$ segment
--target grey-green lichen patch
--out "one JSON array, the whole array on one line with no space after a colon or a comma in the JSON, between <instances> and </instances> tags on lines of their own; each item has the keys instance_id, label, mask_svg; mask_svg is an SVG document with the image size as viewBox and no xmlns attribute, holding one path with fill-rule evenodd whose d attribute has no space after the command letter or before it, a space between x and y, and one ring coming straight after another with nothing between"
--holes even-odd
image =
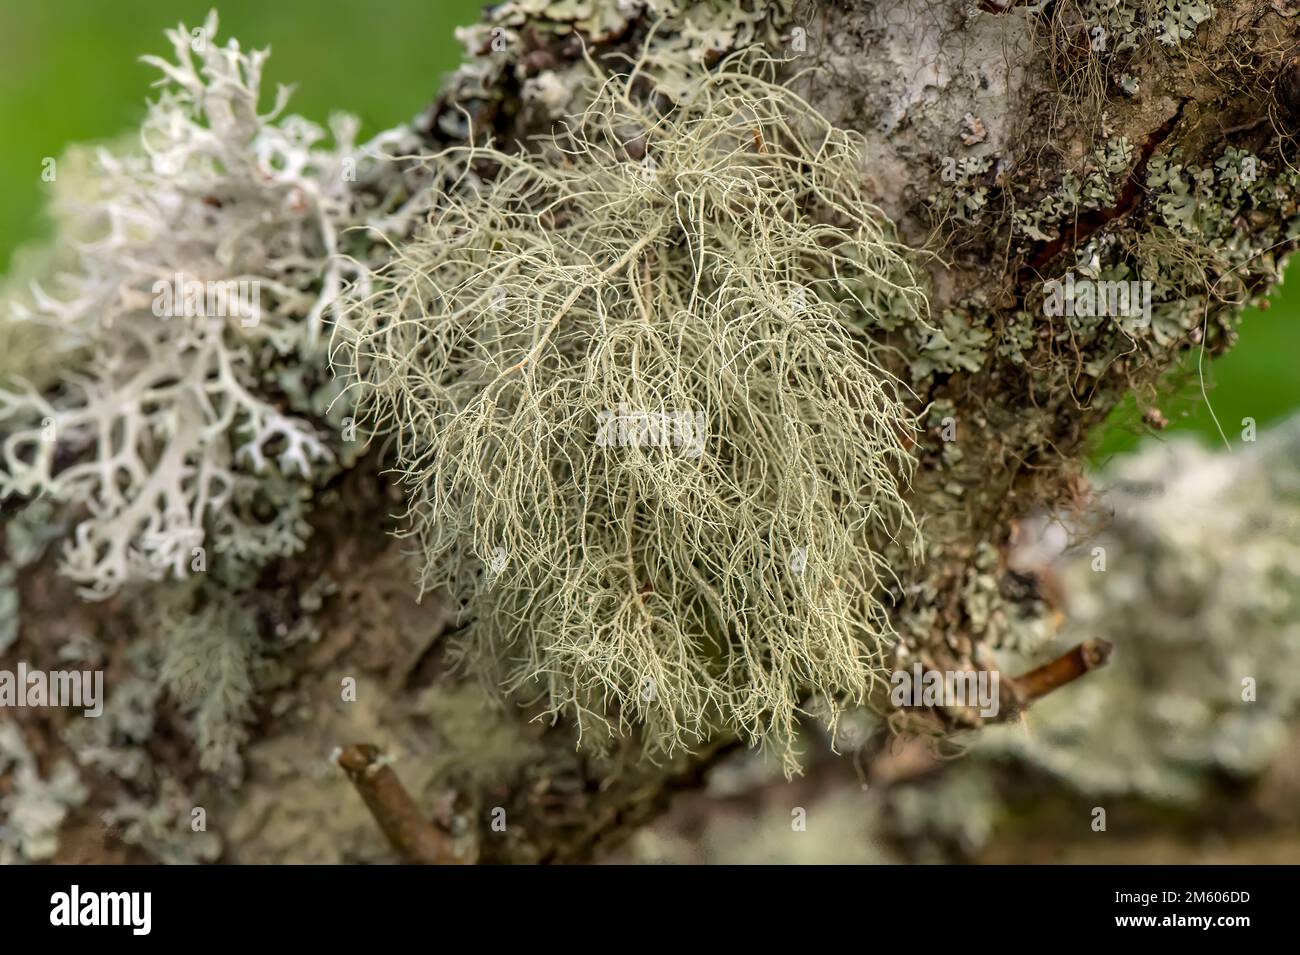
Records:
<instances>
[{"instance_id":1,"label":"grey-green lichen patch","mask_svg":"<svg viewBox=\"0 0 1300 955\"><path fill-rule=\"evenodd\" d=\"M624 3L578 2L571 0L510 0L487 9L481 23L457 29L457 35L468 51L469 61L448 78L443 101L451 107L435 111L435 134L459 141L491 133L503 102L502 90L517 85L523 107L531 113L518 125L546 130L552 122L581 108L586 73L585 56L632 63L666 95L676 99L686 95L696 69L713 65L730 53L760 45L777 54L789 38L791 3L787 0L708 0L699 3L680 0L630 0Z\"/></svg>"},{"instance_id":2,"label":"grey-green lichen patch","mask_svg":"<svg viewBox=\"0 0 1300 955\"><path fill-rule=\"evenodd\" d=\"M1198 27L1214 15L1215 6L1204 0L1083 0L1070 5L1070 13L1083 23L1089 50L1099 57L1106 58L1134 52L1153 39L1166 48L1177 50L1194 37Z\"/></svg>"},{"instance_id":3,"label":"grey-green lichen patch","mask_svg":"<svg viewBox=\"0 0 1300 955\"><path fill-rule=\"evenodd\" d=\"M69 811L83 804L88 794L75 767L67 759L59 759L47 776L41 774L36 758L26 744L20 724L12 721L0 721L0 773L8 776L9 784L0 799L0 865L48 861L57 852L60 827Z\"/></svg>"},{"instance_id":4,"label":"grey-green lichen patch","mask_svg":"<svg viewBox=\"0 0 1300 955\"><path fill-rule=\"evenodd\" d=\"M1217 350L1231 342L1240 308L1266 287L1280 281L1282 260L1300 228L1300 180L1288 167L1230 146L1203 165L1185 162L1178 151L1154 153L1141 170L1142 192L1132 194L1133 148L1129 140L1116 136L1091 153L1090 166L1079 176L1065 175L1061 189L1014 213L1014 228L1030 250L1063 241L1065 253L1053 259L1056 278L1102 289L1123 286L1141 304L1122 316L1106 308L1048 309L1048 284L1026 280L1021 308L997 310L977 293L944 312L942 336L903 335L901 341L918 383L930 372L971 371L993 353L1047 381L1069 382L1070 389L1104 408L1138 378L1155 379L1176 365L1177 352L1202 342ZM1121 188L1129 192L1122 210L1116 206Z\"/></svg>"},{"instance_id":5,"label":"grey-green lichen patch","mask_svg":"<svg viewBox=\"0 0 1300 955\"><path fill-rule=\"evenodd\" d=\"M1001 558L1001 548L990 541L977 541L972 547L934 544L926 554L934 567L955 567L954 580L928 579L917 584L899 615L900 642L897 661L903 665L935 644L937 634L942 634L942 644L965 666L994 662L982 654L981 648L1009 649L1024 654L1037 654L1054 639L1058 628L1040 594L1014 587ZM954 502L959 502L965 490L959 483L947 491ZM957 464L953 465L954 473L961 473Z\"/></svg>"},{"instance_id":6,"label":"grey-green lichen patch","mask_svg":"<svg viewBox=\"0 0 1300 955\"><path fill-rule=\"evenodd\" d=\"M949 861L954 853L966 856L972 855L986 845L994 833L1001 809L994 782L989 775L967 761L951 767L944 773L939 785L905 785L890 789L886 798L888 826L891 833L908 844L912 860L921 864Z\"/></svg>"},{"instance_id":7,"label":"grey-green lichen patch","mask_svg":"<svg viewBox=\"0 0 1300 955\"><path fill-rule=\"evenodd\" d=\"M983 366L992 332L978 324L977 314L960 309L946 309L936 329L932 331L918 330L912 336L916 342L916 357L910 362L913 381L921 381L936 372L949 372L958 371L977 372Z\"/></svg>"},{"instance_id":8,"label":"grey-green lichen patch","mask_svg":"<svg viewBox=\"0 0 1300 955\"><path fill-rule=\"evenodd\" d=\"M1019 100L1002 104L1001 114L1021 119L1005 136L995 135L972 151L958 147L948 150L939 187L929 198L931 213L939 222L956 224L962 237L1001 229L1004 218L1009 216L1017 246L1051 242L1070 229L1082 213L1111 209L1135 163L1135 143L1114 130L1142 130L1152 118L1148 114L1156 100L1132 103L1150 70L1148 53L1167 45L1163 58L1188 52L1195 27L1213 15L1207 4L1087 0L1057 6L1047 17L1038 9L1028 9L1032 50L1054 45L1053 56L1038 58L1052 64L1052 70L1017 84ZM954 171L953 163L964 158L997 159L995 170L981 169L973 177L963 163ZM1082 151L1042 149L1041 138L1061 136L1083 147ZM985 15L981 19L1002 23L1006 14Z\"/></svg>"},{"instance_id":9,"label":"grey-green lichen patch","mask_svg":"<svg viewBox=\"0 0 1300 955\"><path fill-rule=\"evenodd\" d=\"M322 576L303 589L294 612L282 606L269 616L296 622L263 634L252 602L269 609L267 598L211 580L156 585L131 613L138 632L112 667L102 716L71 722L62 737L88 782L95 779L96 809L113 840L142 849L163 863L214 861L224 849L221 834L230 829L229 808L232 789L246 784L248 726L255 700L283 718L294 680L285 657L320 640L321 619L338 588L331 579ZM151 744L162 733L188 739L198 759L168 760ZM79 652L84 666L105 668L104 647L88 638ZM196 825L195 809L202 809L203 826Z\"/></svg>"},{"instance_id":10,"label":"grey-green lichen patch","mask_svg":"<svg viewBox=\"0 0 1300 955\"><path fill-rule=\"evenodd\" d=\"M974 223L989 201L990 184L988 175L994 167L994 159L990 156L963 156L959 157L945 157L940 177L944 184L942 188L929 196L928 201L940 222L955 219L967 223Z\"/></svg>"},{"instance_id":11,"label":"grey-green lichen patch","mask_svg":"<svg viewBox=\"0 0 1300 955\"><path fill-rule=\"evenodd\" d=\"M129 646L109 686L103 717L77 722L68 729L65 739L83 766L132 784L137 789L157 784L160 776L146 745L154 734L162 711L190 738L197 753L199 770L236 784L243 774L241 754L255 694L275 682L271 654L288 646L284 641L273 644L262 637L253 610L239 591L205 582L159 585L132 612L139 632ZM91 641L85 651L94 663L103 666L102 647Z\"/></svg>"},{"instance_id":12,"label":"grey-green lichen patch","mask_svg":"<svg viewBox=\"0 0 1300 955\"><path fill-rule=\"evenodd\" d=\"M1113 526L1066 561L1062 582L1070 600L1062 645L1100 634L1115 643L1115 653L1104 679L1089 679L1034 705L1028 735L1013 727L986 731L975 751L1016 756L1087 794L1134 794L1151 800L1193 800L1218 772L1247 777L1261 772L1287 737L1288 722L1300 706L1300 537L1300 426L1293 420L1244 450L1214 455L1185 440L1152 447L1118 464L1102 478L1117 517Z\"/></svg>"},{"instance_id":13,"label":"grey-green lichen patch","mask_svg":"<svg viewBox=\"0 0 1300 955\"><path fill-rule=\"evenodd\" d=\"M49 546L60 539L67 531L67 521L61 518L55 505L47 499L37 499L8 513L4 525L4 551L9 561L17 568L23 568L33 564L43 556Z\"/></svg>"},{"instance_id":14,"label":"grey-green lichen patch","mask_svg":"<svg viewBox=\"0 0 1300 955\"><path fill-rule=\"evenodd\" d=\"M491 39L504 33L507 42L518 39L520 28L565 33L576 30L590 41L605 42L622 37L629 29L643 20L665 26L664 37L654 55L668 58L678 53L696 63L752 44L759 37L760 25L770 17L788 12L793 5L789 0L745 0L736 3L723 0L626 0L620 3L605 3L592 0L508 0L489 9L484 22L457 31L471 49L485 39L491 52L502 52L490 46Z\"/></svg>"},{"instance_id":15,"label":"grey-green lichen patch","mask_svg":"<svg viewBox=\"0 0 1300 955\"><path fill-rule=\"evenodd\" d=\"M1216 11L1213 4L1199 0L1163 0L1158 5L1155 12L1156 21L1153 25L1158 41L1168 47L1178 47L1194 36L1198 27L1212 17Z\"/></svg>"},{"instance_id":16,"label":"grey-green lichen patch","mask_svg":"<svg viewBox=\"0 0 1300 955\"><path fill-rule=\"evenodd\" d=\"M205 592L164 611L156 624L162 638L158 678L186 715L196 743L201 769L236 779L241 767L239 750L247 735L246 722L250 719L257 660L264 650L253 613L220 590L205 587Z\"/></svg>"},{"instance_id":17,"label":"grey-green lichen patch","mask_svg":"<svg viewBox=\"0 0 1300 955\"><path fill-rule=\"evenodd\" d=\"M109 832L122 843L139 847L160 863L186 865L213 862L220 857L223 848L220 833L208 827L209 806L197 805L199 800L172 777L164 774L155 788L145 797L126 792L101 817Z\"/></svg>"},{"instance_id":18,"label":"grey-green lichen patch","mask_svg":"<svg viewBox=\"0 0 1300 955\"><path fill-rule=\"evenodd\" d=\"M1015 365L1024 366L1039 340L1042 330L1042 324L1026 311L1018 310L1010 315L998 332L995 350L997 355Z\"/></svg>"},{"instance_id":19,"label":"grey-green lichen patch","mask_svg":"<svg viewBox=\"0 0 1300 955\"><path fill-rule=\"evenodd\" d=\"M1150 283L1150 315L1143 321L1117 320L1116 316L1097 314L1069 316L1054 334L1061 347L1111 338L1113 345L1098 351L1084 370L1099 377L1117 355L1139 349L1138 355L1155 358L1175 347L1201 341L1205 335L1230 336L1240 309L1263 287L1280 281L1283 255L1300 229L1300 177L1290 169L1278 170L1258 156L1229 146L1207 167L1180 162L1178 154L1155 154L1147 165L1145 207L1151 220L1139 231L1101 231L1076 248L1072 270L1076 276L1100 282Z\"/></svg>"},{"instance_id":20,"label":"grey-green lichen patch","mask_svg":"<svg viewBox=\"0 0 1300 955\"><path fill-rule=\"evenodd\" d=\"M1063 228L1083 211L1107 208L1115 203L1120 186L1127 177L1133 160L1133 144L1124 136L1115 136L1092 151L1083 167L1081 174L1067 169L1055 190L1028 207L1017 209L1013 215L1013 222L1017 232L1033 240L1046 241L1055 238Z\"/></svg>"},{"instance_id":21,"label":"grey-green lichen patch","mask_svg":"<svg viewBox=\"0 0 1300 955\"><path fill-rule=\"evenodd\" d=\"M1104 121L1106 101L1112 90L1134 97L1144 76L1155 74L1154 64L1174 58L1195 57L1197 28L1213 17L1216 8L1205 0L1073 0L1053 6L1050 17L1042 18L1042 40L1054 46L1055 83L1086 114Z\"/></svg>"},{"instance_id":22,"label":"grey-green lichen patch","mask_svg":"<svg viewBox=\"0 0 1300 955\"><path fill-rule=\"evenodd\" d=\"M156 782L157 769L147 747L155 729L157 705L162 696L162 689L156 678L156 653L145 644L135 644L126 653L132 671L109 684L103 713L98 719L74 721L64 733L64 739L83 768L123 781L138 790L152 787Z\"/></svg>"},{"instance_id":23,"label":"grey-green lichen patch","mask_svg":"<svg viewBox=\"0 0 1300 955\"><path fill-rule=\"evenodd\" d=\"M1154 273L1147 276L1167 289L1203 275L1213 278L1214 297L1226 300L1241 300L1253 279L1280 280L1281 250L1300 233L1300 175L1293 168L1229 146L1208 167L1185 163L1178 154L1153 156L1145 181L1158 218L1176 247L1168 250L1161 261L1159 246L1153 252ZM1249 220L1250 230L1240 227Z\"/></svg>"}]
</instances>

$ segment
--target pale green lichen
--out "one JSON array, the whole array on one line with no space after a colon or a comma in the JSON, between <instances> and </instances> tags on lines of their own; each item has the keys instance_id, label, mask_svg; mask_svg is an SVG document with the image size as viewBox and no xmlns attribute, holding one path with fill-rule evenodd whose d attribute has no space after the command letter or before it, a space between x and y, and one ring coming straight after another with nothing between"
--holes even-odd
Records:
<instances>
[{"instance_id":1,"label":"pale green lichen","mask_svg":"<svg viewBox=\"0 0 1300 955\"><path fill-rule=\"evenodd\" d=\"M241 767L238 751L247 734L245 723L250 719L256 661L264 651L253 614L225 593L209 588L199 596L197 606L182 605L164 612L158 623L162 644L158 678L188 718L198 748L201 769L236 777Z\"/></svg>"},{"instance_id":2,"label":"pale green lichen","mask_svg":"<svg viewBox=\"0 0 1300 955\"><path fill-rule=\"evenodd\" d=\"M74 721L64 733L64 740L76 754L78 762L82 767L126 782L137 788L152 787L156 782L156 770L147 746L155 731L157 705L164 691L156 679L157 653L150 642L141 641L129 647L126 656L132 668L130 675L114 681L108 688L103 713L96 719Z\"/></svg>"},{"instance_id":3,"label":"pale green lichen","mask_svg":"<svg viewBox=\"0 0 1300 955\"><path fill-rule=\"evenodd\" d=\"M205 816L201 828L196 826L195 808L206 811L196 806L193 796L172 777L164 777L160 784L148 798L126 795L101 815L103 822L123 843L141 847L162 864L195 864L215 861L220 856L222 847L221 838L215 831L207 831Z\"/></svg>"},{"instance_id":4,"label":"pale green lichen","mask_svg":"<svg viewBox=\"0 0 1300 955\"><path fill-rule=\"evenodd\" d=\"M1300 234L1300 176L1288 169L1277 171L1257 156L1229 146L1207 167L1184 164L1177 154L1154 154L1147 166L1145 184L1150 223L1137 233L1103 233L1092 237L1076 251L1074 269L1079 276L1104 281L1151 282L1150 323L1116 322L1109 316L1076 316L1056 335L1060 342L1105 334L1121 334L1124 343L1137 343L1150 355L1181 343L1202 340L1204 335L1232 325L1240 308L1252 299L1261 284L1273 284L1281 279L1281 260L1288 242ZM1102 354L1088 371L1097 374L1108 357ZM1250 216L1252 229L1240 228L1241 217Z\"/></svg>"},{"instance_id":5,"label":"pale green lichen","mask_svg":"<svg viewBox=\"0 0 1300 955\"><path fill-rule=\"evenodd\" d=\"M1077 21L1092 55L1103 60L1136 53L1153 40L1172 51L1180 51L1194 36L1198 27L1214 16L1215 6L1203 0L1076 0L1058 12L1060 20L1073 26Z\"/></svg>"},{"instance_id":6,"label":"pale green lichen","mask_svg":"<svg viewBox=\"0 0 1300 955\"><path fill-rule=\"evenodd\" d=\"M1157 9L1158 24L1156 28L1158 41L1169 47L1177 47L1194 36L1198 26L1207 21L1214 15L1215 9L1213 5L1202 0L1162 0Z\"/></svg>"},{"instance_id":7,"label":"pale green lichen","mask_svg":"<svg viewBox=\"0 0 1300 955\"><path fill-rule=\"evenodd\" d=\"M989 330L972 322L967 314L951 309L946 309L938 328L931 332L918 332L917 354L911 363L912 379L919 381L937 372L951 372L961 370L972 372L979 371L985 361L987 348L991 335Z\"/></svg>"},{"instance_id":8,"label":"pale green lichen","mask_svg":"<svg viewBox=\"0 0 1300 955\"><path fill-rule=\"evenodd\" d=\"M918 785L902 786L891 789L886 796L888 828L893 836L910 844L911 860L923 864L949 861L953 852L969 856L985 846L995 831L1000 807L993 781L987 774L968 764L952 766L944 775L939 785L932 786Z\"/></svg>"},{"instance_id":9,"label":"pale green lichen","mask_svg":"<svg viewBox=\"0 0 1300 955\"><path fill-rule=\"evenodd\" d=\"M571 118L538 158L475 148L460 156L468 168L500 167L490 185L467 181L381 278L387 288L359 303L339 355L358 374L360 399L377 431L393 435L428 584L450 584L470 618L469 652L504 663L508 688L543 691L550 709L611 733L643 723L650 745L669 749L698 741L720 727L787 746L803 693L819 688L832 698L863 698L891 631L878 591L892 576L876 541L915 533L900 490L910 462L900 438L911 422L895 383L874 361L867 340L853 329L894 310L918 323L924 302L884 216L862 197L857 143L768 76L765 62L746 59L695 76L689 93L662 112L633 95L635 77L592 75L586 112ZM692 441L674 450L668 433L648 447L615 438L619 415L690 413Z\"/></svg>"},{"instance_id":10,"label":"pale green lichen","mask_svg":"<svg viewBox=\"0 0 1300 955\"><path fill-rule=\"evenodd\" d=\"M929 197L929 203L940 221L951 218L968 223L974 223L988 203L989 190L988 174L994 167L994 159L989 156L966 156L958 158L947 157L940 172L943 187Z\"/></svg>"},{"instance_id":11,"label":"pale green lichen","mask_svg":"<svg viewBox=\"0 0 1300 955\"><path fill-rule=\"evenodd\" d=\"M1229 146L1207 166L1184 163L1178 152L1153 154L1144 168L1142 202L1127 217L1128 228L1103 227L1081 239L1070 252L1062 274L1097 283L1149 283L1150 313L1123 317L1107 314L1105 309L1080 310L1043 321L1045 286L1026 287L1025 307L1005 314L991 330L994 353L1014 363L1071 378L1075 389L1091 393L1098 402L1112 402L1114 385L1105 383L1099 393L1089 381L1102 382L1118 362L1127 373L1165 373L1177 366L1176 351L1201 342L1219 347L1232 336L1240 308L1281 277L1280 263L1291 240L1300 234L1300 178L1291 169L1278 170L1259 156ZM1068 189L1016 213L1016 230L1029 239L1048 240L1077 220L1079 210L1106 209L1131 159L1131 145L1117 138L1093 153L1093 172L1067 182ZM949 310L954 331L976 334L961 363L950 356L940 370L968 369L988 351L981 334L993 311L978 293ZM920 350L926 340L914 337L905 352L919 371L930 371ZM1251 228L1241 229L1242 217L1249 217Z\"/></svg>"},{"instance_id":12,"label":"pale green lichen","mask_svg":"<svg viewBox=\"0 0 1300 955\"><path fill-rule=\"evenodd\" d=\"M517 86L521 103L547 124L572 110L575 97L586 84L586 69L576 51L598 45L615 51L623 39L638 38L640 23L652 26L637 50L613 54L617 59L636 59L638 69L666 95L678 98L688 93L696 71L736 51L780 44L794 4L788 0L628 0L619 4L586 0L509 0L486 9L482 22L455 31L470 59L448 78L445 99L453 107L436 111L436 131L458 142L471 135L471 117L480 106L502 104L503 90ZM540 56L545 68L534 66L533 57Z\"/></svg>"}]
</instances>

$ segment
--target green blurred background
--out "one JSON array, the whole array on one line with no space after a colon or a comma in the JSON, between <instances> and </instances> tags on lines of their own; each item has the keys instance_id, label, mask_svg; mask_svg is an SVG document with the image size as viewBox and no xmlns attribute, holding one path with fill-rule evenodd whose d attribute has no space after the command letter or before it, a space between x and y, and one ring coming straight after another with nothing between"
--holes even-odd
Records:
<instances>
[{"instance_id":1,"label":"green blurred background","mask_svg":"<svg viewBox=\"0 0 1300 955\"><path fill-rule=\"evenodd\" d=\"M0 193L0 273L17 246L46 233L41 211L46 185L39 179L44 157L61 155L68 143L110 138L138 124L155 73L136 59L142 53L170 53L161 31L179 21L198 26L213 2L203 0L0 0L0 179L8 187ZM218 5L221 17L219 38L237 37L247 47L272 47L267 72L268 90L278 82L296 85L291 110L323 123L332 111L351 111L363 120L363 136L409 119L434 99L443 74L458 64L461 52L452 30L476 20L483 0L279 0L228 0ZM1261 428L1300 406L1300 324L1300 282L1294 281L1275 295L1270 310L1248 312L1237 348L1205 370L1212 404L1225 433L1235 443L1240 440L1242 418L1253 417ZM1210 411L1202 402L1193 360L1185 385L1159 403L1170 422L1169 432L1193 431L1220 442ZM1132 400L1117 410L1097 436L1096 462L1133 447L1149 430L1142 422L1142 410Z\"/></svg>"}]
</instances>

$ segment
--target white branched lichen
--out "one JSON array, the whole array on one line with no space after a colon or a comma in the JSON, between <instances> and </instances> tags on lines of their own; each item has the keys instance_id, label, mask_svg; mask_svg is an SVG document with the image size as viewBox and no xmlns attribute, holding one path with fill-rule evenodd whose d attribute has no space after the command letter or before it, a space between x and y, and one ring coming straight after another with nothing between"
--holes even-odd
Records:
<instances>
[{"instance_id":1,"label":"white branched lichen","mask_svg":"<svg viewBox=\"0 0 1300 955\"><path fill-rule=\"evenodd\" d=\"M63 555L63 568L92 599L110 595L127 582L188 575L200 546L239 557L286 554L301 545L299 523L292 518L265 522L251 513L264 489L309 476L333 455L313 424L259 386L266 365L281 356L300 365L324 367L319 345L326 316L350 272L363 271L339 251L341 230L363 219L356 186L362 153L354 144L356 122L343 116L333 123L334 146L324 146L325 131L299 117L280 118L289 91L281 89L270 112L258 112L264 51L243 52L235 41L217 46L215 14L199 30L169 30L176 62L144 58L162 71L162 93L149 109L137 148L69 157L62 162L54 209L59 231L47 279L8 297L8 328L47 326L60 345L75 345L83 364L64 374L57 392L7 376L0 391L0 424L5 432L0 468L0 496L42 496L85 510Z\"/></svg>"}]
</instances>

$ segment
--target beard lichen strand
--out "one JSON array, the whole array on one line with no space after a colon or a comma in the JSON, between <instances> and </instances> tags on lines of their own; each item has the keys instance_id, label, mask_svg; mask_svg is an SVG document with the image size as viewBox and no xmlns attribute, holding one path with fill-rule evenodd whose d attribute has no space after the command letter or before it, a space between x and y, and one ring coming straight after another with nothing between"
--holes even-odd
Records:
<instances>
[{"instance_id":1,"label":"beard lichen strand","mask_svg":"<svg viewBox=\"0 0 1300 955\"><path fill-rule=\"evenodd\" d=\"M423 586L448 585L471 621L461 649L512 692L537 694L549 710L607 738L640 726L649 751L671 752L725 730L777 748L790 761L800 702L810 691L843 704L865 700L893 634L880 594L894 578L882 551L886 540L920 541L904 496L913 463L904 439L916 423L856 324L887 311L924 322L925 299L887 220L861 193L858 143L773 79L775 65L751 55L700 73L691 93L659 113L629 96L631 78L592 76L581 111L530 154L467 146L461 156L466 174L421 235L399 249L374 293L356 302L334 348L374 432L394 436L396 467L408 491L408 532L420 544ZM633 162L623 146L636 138L647 159ZM471 171L490 167L496 178L476 183Z\"/></svg>"}]
</instances>

